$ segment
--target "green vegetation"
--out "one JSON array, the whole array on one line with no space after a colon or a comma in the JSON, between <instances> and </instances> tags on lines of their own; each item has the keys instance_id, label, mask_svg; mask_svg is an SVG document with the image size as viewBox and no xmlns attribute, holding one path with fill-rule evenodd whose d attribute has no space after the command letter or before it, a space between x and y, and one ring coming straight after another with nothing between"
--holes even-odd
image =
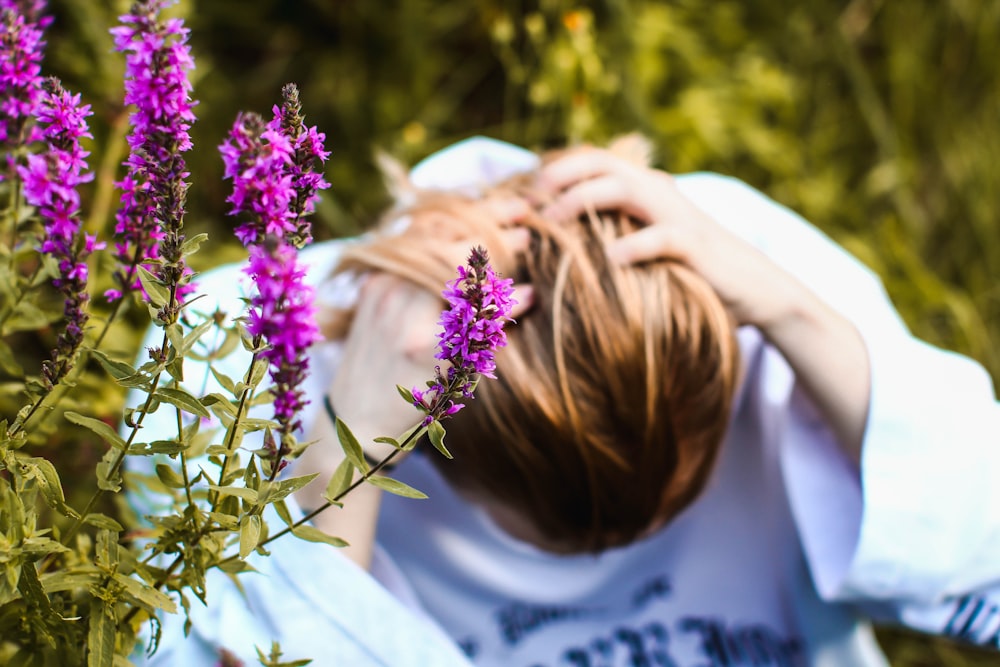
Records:
<instances>
[{"instance_id":1,"label":"green vegetation","mask_svg":"<svg viewBox=\"0 0 1000 667\"><path fill-rule=\"evenodd\" d=\"M806 216L877 270L914 332L933 343L971 354L1000 380L1000 242L996 166L1000 155L1000 3L993 0L805 0L669 0L608 0L578 4L563 0L343 2L323 0L186 0L174 9L188 19L198 65L195 83L199 120L195 128L189 229L210 233L212 250L197 255L202 268L240 256L223 214L225 191L216 149L238 109L269 110L285 81L298 82L310 123L319 124L333 153L327 175L332 184L317 215L318 237L349 235L363 229L387 199L371 156L377 146L409 163L456 139L478 132L533 147L595 141L638 129L653 139L661 166L675 172L710 169L740 177ZM115 202L106 177L122 157L125 112L121 107L121 60L112 54L108 28L128 3L53 0L47 68L94 105L95 155L107 156L92 192L90 228L108 238ZM999 658L889 631L882 636L896 666L1000 664ZM89 437L54 419L49 447L74 452L65 465L92 471ZM121 395L96 372L82 378L91 412L120 415ZM53 341L24 339L22 350L43 359ZM123 325L116 340L122 351L135 344L139 333ZM88 495L94 481L81 475L79 494Z\"/></svg>"}]
</instances>

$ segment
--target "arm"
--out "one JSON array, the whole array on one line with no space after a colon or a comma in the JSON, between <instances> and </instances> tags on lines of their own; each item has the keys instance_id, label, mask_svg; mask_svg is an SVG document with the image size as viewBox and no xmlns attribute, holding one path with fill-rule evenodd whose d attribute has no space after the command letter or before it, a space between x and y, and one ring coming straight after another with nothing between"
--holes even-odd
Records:
<instances>
[{"instance_id":1,"label":"arm","mask_svg":"<svg viewBox=\"0 0 1000 667\"><path fill-rule=\"evenodd\" d=\"M768 377L771 418L791 508L818 592L827 600L887 604L906 623L928 630L945 631L948 617L941 607L970 592L1000 599L1000 591L990 590L1000 578L1000 416L990 377L975 362L918 341L909 334L873 273L794 213L735 180L710 175L675 180L666 175L641 175L642 190L627 168L610 178L606 167L553 163L543 175L554 191L556 211L563 214L634 197L631 212L651 224L609 249L628 262L643 256L643 249L683 259L698 267L730 307L739 322L758 324L799 376L788 380L779 372ZM798 302L805 323L766 314L783 312L768 305ZM801 401L791 382L803 389L813 407ZM776 271L786 272L793 279L770 282ZM929 620L935 613L946 620L935 627Z\"/></svg>"},{"instance_id":2,"label":"arm","mask_svg":"<svg viewBox=\"0 0 1000 667\"><path fill-rule=\"evenodd\" d=\"M630 163L605 151L587 150L553 162L542 171L541 180L556 197L545 213L555 219L573 217L589 209L622 208L649 225L642 230L617 240L608 249L610 256L626 264L662 257L671 257L686 262L706 278L741 325L755 325L785 357L801 383L828 422L845 454L852 460L859 463L869 401L869 365L866 347L852 322L832 308L793 275L756 248L718 223L682 194L669 174Z\"/></svg>"},{"instance_id":3,"label":"arm","mask_svg":"<svg viewBox=\"0 0 1000 667\"><path fill-rule=\"evenodd\" d=\"M421 386L433 375L436 320L441 308L440 299L421 288L386 274L368 277L361 294L351 330L343 344L337 371L321 383L338 415L356 435L368 454L379 460L392 452L391 446L374 443L374 438L383 435L394 436L413 426L419 416L414 407L402 400L395 390L396 383L406 387ZM314 518L313 523L323 531L346 540L349 546L343 548L343 554L365 569L370 567L382 490L369 484L364 484L353 491L343 508L331 507ZM344 457L333 423L323 410L318 410L306 438L312 444L296 462L296 474L320 473L319 480L296 492L296 502L308 512L323 505L325 484ZM319 404L323 399L317 395L313 400Z\"/></svg>"}]
</instances>

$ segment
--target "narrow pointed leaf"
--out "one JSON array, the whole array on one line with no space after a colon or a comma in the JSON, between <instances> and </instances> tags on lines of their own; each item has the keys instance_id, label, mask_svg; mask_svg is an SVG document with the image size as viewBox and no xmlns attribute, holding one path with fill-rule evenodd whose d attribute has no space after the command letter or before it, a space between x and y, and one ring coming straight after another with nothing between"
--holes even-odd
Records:
<instances>
[{"instance_id":1,"label":"narrow pointed leaf","mask_svg":"<svg viewBox=\"0 0 1000 667\"><path fill-rule=\"evenodd\" d=\"M428 498L426 494L398 480L382 476L371 476L367 481L372 485L399 496L418 499Z\"/></svg>"},{"instance_id":2,"label":"narrow pointed leaf","mask_svg":"<svg viewBox=\"0 0 1000 667\"><path fill-rule=\"evenodd\" d=\"M428 437L434 447L443 455L449 459L453 458L452 454L448 451L444 444L444 439L446 432L444 428L439 421L435 420L428 425Z\"/></svg>"},{"instance_id":3,"label":"narrow pointed leaf","mask_svg":"<svg viewBox=\"0 0 1000 667\"><path fill-rule=\"evenodd\" d=\"M336 429L339 440L345 454L354 466L363 472L368 472L369 467L364 458L362 447L356 437L347 425L341 419L337 418L336 423Z\"/></svg>"}]
</instances>

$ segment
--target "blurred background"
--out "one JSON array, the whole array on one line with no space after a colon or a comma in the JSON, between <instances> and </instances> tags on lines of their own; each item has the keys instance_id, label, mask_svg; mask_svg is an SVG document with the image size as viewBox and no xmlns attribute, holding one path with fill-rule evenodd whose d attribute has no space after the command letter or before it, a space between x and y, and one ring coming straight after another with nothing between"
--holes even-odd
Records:
<instances>
[{"instance_id":1,"label":"blurred background","mask_svg":"<svg viewBox=\"0 0 1000 667\"><path fill-rule=\"evenodd\" d=\"M171 12L187 18L197 63L194 83L197 100L188 230L212 237L195 260L199 269L242 257L224 214L226 190L216 149L240 109L269 113L285 82L298 82L308 123L318 125L333 152L326 175L331 182L314 221L318 239L355 234L367 226L388 199L371 157L377 147L409 163L470 134L485 134L537 149L577 141L599 142L638 129L658 147L658 165L673 172L710 170L737 176L801 213L877 270L913 331L928 341L972 355L1000 379L1000 197L997 192L1000 155L1000 8L998 0L605 0L586 3L563 0L295 0L182 0ZM123 157L126 111L121 107L123 59L112 52L108 29L129 6L125 0L52 0L46 69L94 105L94 168L100 173L90 198L89 227L107 237L117 194L107 186ZM888 629L879 634L896 667L1000 665L1000 657ZM92 489L92 451L84 436L60 429L48 446L71 448L87 493ZM88 409L103 411L111 422L120 415L121 396L96 374L89 383ZM115 340L124 354L136 344L140 317ZM51 350L51 341L41 340L39 355Z\"/></svg>"}]
</instances>

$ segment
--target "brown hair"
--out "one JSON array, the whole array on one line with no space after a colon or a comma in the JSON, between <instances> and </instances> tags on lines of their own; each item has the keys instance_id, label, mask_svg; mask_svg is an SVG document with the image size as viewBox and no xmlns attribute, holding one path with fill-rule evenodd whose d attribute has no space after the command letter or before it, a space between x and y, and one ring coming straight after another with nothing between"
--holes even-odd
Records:
<instances>
[{"instance_id":1,"label":"brown hair","mask_svg":"<svg viewBox=\"0 0 1000 667\"><path fill-rule=\"evenodd\" d=\"M350 249L338 270L384 270L439 291L454 275L454 263L441 243L463 240L488 246L498 272L534 286L534 307L508 327L508 346L497 353L497 380L480 382L475 400L448 423L447 445L456 458L431 457L443 475L457 488L492 499L530 520L547 541L568 552L595 552L634 541L655 526L673 518L699 495L708 478L726 430L738 365L738 350L730 317L712 288L684 263L666 259L623 267L608 261L604 250L607 240L634 230L637 224L623 213L607 212L562 225L531 214L523 223L532 231L532 246L523 258L509 256L498 241L499 226L476 200L450 195L424 193L405 213L411 222L400 234L380 236ZM526 178L500 188L530 196Z\"/></svg>"}]
</instances>

